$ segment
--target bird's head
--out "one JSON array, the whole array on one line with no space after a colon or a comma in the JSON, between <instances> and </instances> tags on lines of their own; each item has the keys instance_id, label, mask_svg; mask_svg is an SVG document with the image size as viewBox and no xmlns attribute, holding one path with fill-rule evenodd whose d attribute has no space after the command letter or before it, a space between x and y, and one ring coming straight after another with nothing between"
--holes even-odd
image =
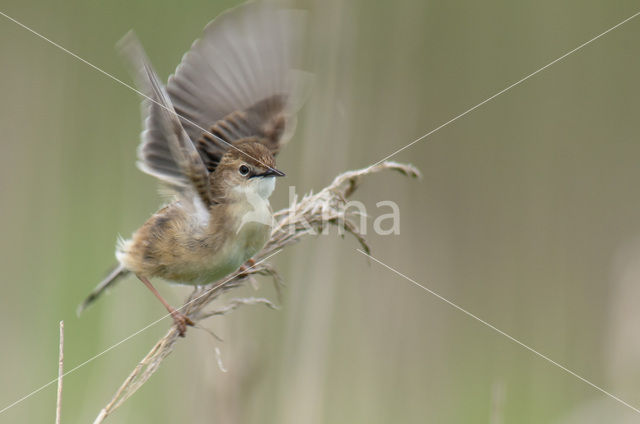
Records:
<instances>
[{"instance_id":1,"label":"bird's head","mask_svg":"<svg viewBox=\"0 0 640 424\"><path fill-rule=\"evenodd\" d=\"M286 175L277 169L274 156L270 150L260 142L249 140L235 144L224 154L211 177L211 187L215 197L230 200L244 200L247 195L255 194L265 199L269 198L275 187L275 178Z\"/></svg>"}]
</instances>

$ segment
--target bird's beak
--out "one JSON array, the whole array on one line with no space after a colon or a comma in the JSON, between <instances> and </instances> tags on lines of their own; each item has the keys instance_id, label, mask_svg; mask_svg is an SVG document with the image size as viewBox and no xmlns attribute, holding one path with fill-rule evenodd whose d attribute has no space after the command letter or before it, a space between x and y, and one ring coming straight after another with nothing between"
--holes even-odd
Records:
<instances>
[{"instance_id":1,"label":"bird's beak","mask_svg":"<svg viewBox=\"0 0 640 424\"><path fill-rule=\"evenodd\" d=\"M268 170L263 173L254 175L254 177L268 177L270 176L281 177L285 176L285 173L281 171L274 168L269 168Z\"/></svg>"}]
</instances>

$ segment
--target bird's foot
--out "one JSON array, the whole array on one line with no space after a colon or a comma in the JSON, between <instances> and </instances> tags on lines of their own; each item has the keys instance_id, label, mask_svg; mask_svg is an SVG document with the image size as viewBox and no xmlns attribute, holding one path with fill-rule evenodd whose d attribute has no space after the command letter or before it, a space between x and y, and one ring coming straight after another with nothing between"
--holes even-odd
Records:
<instances>
[{"instance_id":1,"label":"bird's foot","mask_svg":"<svg viewBox=\"0 0 640 424\"><path fill-rule=\"evenodd\" d=\"M176 310L171 311L171 315L174 321L174 325L175 325L179 333L179 337L185 337L187 326L195 326L194 322L184 314Z\"/></svg>"},{"instance_id":2,"label":"bird's foot","mask_svg":"<svg viewBox=\"0 0 640 424\"><path fill-rule=\"evenodd\" d=\"M251 258L250 257L243 265L242 264L238 270L238 276L243 278L248 276L247 271L251 268L253 268L256 264L255 260Z\"/></svg>"}]
</instances>

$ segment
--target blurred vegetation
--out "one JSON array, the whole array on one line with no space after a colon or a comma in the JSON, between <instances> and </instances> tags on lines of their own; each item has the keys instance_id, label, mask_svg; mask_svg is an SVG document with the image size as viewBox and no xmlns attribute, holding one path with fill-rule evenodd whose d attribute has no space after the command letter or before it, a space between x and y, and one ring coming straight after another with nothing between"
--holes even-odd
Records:
<instances>
[{"instance_id":1,"label":"blurred vegetation","mask_svg":"<svg viewBox=\"0 0 640 424\"><path fill-rule=\"evenodd\" d=\"M639 122L640 98L640 18L628 23L398 155L395 159L414 162L426 176L420 184L397 178L373 177L358 194L375 217L375 202L394 199L401 207L401 235L380 237L370 233L371 254L634 405L640 405L640 311L640 269ZM193 331L145 388L109 419L113 423L189 422L194 423L547 423L632 422L635 413L354 252L356 242L332 235L303 243L275 260L288 286L281 312L247 307L209 324L225 341L221 344L202 331ZM56 377L59 320L65 319L65 362L68 370L160 317L164 311L138 281L127 280L78 320L74 308L112 263L116 234L128 235L160 205L153 180L134 168L140 121L137 95L4 18L0 18L0 127L3 133L0 155L1 234L0 330L3 334L0 385L0 409ZM311 11L308 64L317 73L316 90L303 112L297 136L277 160L289 178L275 190L274 209L287 203L289 183L300 193L325 186L336 173L373 163L638 11L636 1L581 0L527 2L310 0L299 3ZM130 81L113 46L128 29L135 28L160 74L166 78L208 21L237 1L154 2L40 1L5 0L1 10L126 82ZM90 422L136 362L171 323L167 319L66 377L62 422ZM0 415L0 423L52 421L56 407L54 385ZM173 301L183 298L186 289L161 284L159 289ZM219 346L228 374L219 371L213 351ZM258 294L276 297L269 283Z\"/></svg>"}]
</instances>

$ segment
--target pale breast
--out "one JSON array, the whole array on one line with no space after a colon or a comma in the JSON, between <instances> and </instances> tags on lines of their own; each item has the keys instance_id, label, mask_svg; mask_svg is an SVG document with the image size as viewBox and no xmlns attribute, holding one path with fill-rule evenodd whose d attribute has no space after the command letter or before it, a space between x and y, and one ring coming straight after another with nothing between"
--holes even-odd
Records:
<instances>
[{"instance_id":1,"label":"pale breast","mask_svg":"<svg viewBox=\"0 0 640 424\"><path fill-rule=\"evenodd\" d=\"M234 271L262 249L270 236L272 215L270 209L267 211L260 211L259 219L254 220L251 215L247 215L243 213L235 214L235 222L230 226L236 230L227 237L221 248L217 251L211 251L208 256L202 264L203 272L198 281L191 282L194 284L203 284L220 279Z\"/></svg>"},{"instance_id":2,"label":"pale breast","mask_svg":"<svg viewBox=\"0 0 640 424\"><path fill-rule=\"evenodd\" d=\"M200 215L175 203L163 209L151 218L133 235L132 239L121 243L117 251L118 260L129 270L137 274L149 277L158 277L179 283L200 285L221 279L236 270L250 258L260 251L270 236L273 218L271 209L267 198L272 190L271 186L268 194L263 193L265 183L241 192L236 201L215 206L211 210L209 223L204 223Z\"/></svg>"}]
</instances>

